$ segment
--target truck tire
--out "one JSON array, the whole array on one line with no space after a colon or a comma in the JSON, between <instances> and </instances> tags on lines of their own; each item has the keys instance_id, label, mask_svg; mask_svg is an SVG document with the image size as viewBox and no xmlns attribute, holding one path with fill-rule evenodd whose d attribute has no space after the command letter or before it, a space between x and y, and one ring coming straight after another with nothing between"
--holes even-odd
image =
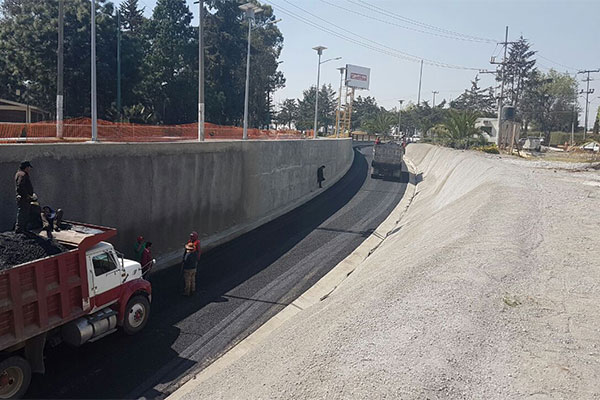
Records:
<instances>
[{"instance_id":1,"label":"truck tire","mask_svg":"<svg viewBox=\"0 0 600 400\"><path fill-rule=\"evenodd\" d=\"M129 335L136 334L144 328L148 320L150 312L150 304L147 298L142 295L138 295L132 297L129 301L126 308L123 323L123 330Z\"/></svg>"},{"instance_id":2,"label":"truck tire","mask_svg":"<svg viewBox=\"0 0 600 400\"><path fill-rule=\"evenodd\" d=\"M12 356L0 362L0 399L14 399L21 398L27 391L31 381L32 374L30 365L24 358L17 356Z\"/></svg>"}]
</instances>

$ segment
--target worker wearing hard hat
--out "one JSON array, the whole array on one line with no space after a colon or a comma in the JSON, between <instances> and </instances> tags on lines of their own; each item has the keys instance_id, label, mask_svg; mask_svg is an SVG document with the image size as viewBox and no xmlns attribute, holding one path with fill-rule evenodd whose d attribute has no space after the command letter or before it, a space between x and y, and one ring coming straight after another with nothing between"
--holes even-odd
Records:
<instances>
[{"instance_id":1,"label":"worker wearing hard hat","mask_svg":"<svg viewBox=\"0 0 600 400\"><path fill-rule=\"evenodd\" d=\"M190 235L189 239L185 246L182 268L183 268L184 287L183 296L189 296L195 292L196 276L197 268L201 253L200 241L199 240L198 233L194 231Z\"/></svg>"}]
</instances>

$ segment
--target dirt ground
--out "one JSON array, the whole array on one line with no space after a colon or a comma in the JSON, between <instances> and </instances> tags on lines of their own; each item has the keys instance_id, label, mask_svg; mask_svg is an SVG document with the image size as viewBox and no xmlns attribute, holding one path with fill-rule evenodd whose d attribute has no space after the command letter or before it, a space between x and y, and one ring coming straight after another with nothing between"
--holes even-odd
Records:
<instances>
[{"instance_id":1,"label":"dirt ground","mask_svg":"<svg viewBox=\"0 0 600 400\"><path fill-rule=\"evenodd\" d=\"M415 198L396 230L341 286L318 304L300 312L255 349L187 394L184 398L239 399L361 399L366 398L421 399L600 399L600 243L600 171L546 160L537 162L510 157L410 144L406 156L416 164L420 177Z\"/></svg>"}]
</instances>

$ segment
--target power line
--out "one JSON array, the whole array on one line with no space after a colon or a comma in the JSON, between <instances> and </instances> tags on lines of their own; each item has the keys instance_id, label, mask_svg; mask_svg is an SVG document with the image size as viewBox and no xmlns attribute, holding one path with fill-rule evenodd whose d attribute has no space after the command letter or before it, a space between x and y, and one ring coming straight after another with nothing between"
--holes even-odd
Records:
<instances>
[{"instance_id":1,"label":"power line","mask_svg":"<svg viewBox=\"0 0 600 400\"><path fill-rule=\"evenodd\" d=\"M311 21L269 0L265 3L269 3L280 11L300 21L316 28L320 30L350 42L375 51L398 58L413 62L420 62L422 60L429 65L435 66L443 68L478 71L480 69L470 67L455 65L424 58L414 55L405 52L385 45L350 31L316 15L286 0L284 1L299 9L315 18L322 20L329 25L341 30L349 33L361 39L365 40L374 44L372 45L345 35Z\"/></svg>"},{"instance_id":2,"label":"power line","mask_svg":"<svg viewBox=\"0 0 600 400\"><path fill-rule=\"evenodd\" d=\"M567 70L577 70L577 68L567 66L567 65L554 61L553 60L543 56L539 54L539 52L535 53L541 58L549 62L562 67L567 68Z\"/></svg>"},{"instance_id":3,"label":"power line","mask_svg":"<svg viewBox=\"0 0 600 400\"><path fill-rule=\"evenodd\" d=\"M348 2L367 9L387 16L393 16L400 20L417 25L449 34L457 35L457 39L469 40L479 42L492 43L497 41L492 39L464 34L442 28L405 17L362 0L347 0ZM569 70L577 70L578 68L571 67L565 64L555 61L536 52L539 57L553 64L560 66ZM320 0L324 2L324 0Z\"/></svg>"},{"instance_id":4,"label":"power line","mask_svg":"<svg viewBox=\"0 0 600 400\"><path fill-rule=\"evenodd\" d=\"M350 3L387 16L390 16L408 23L412 24L443 33L476 41L492 43L496 43L497 40L489 38L480 37L466 34L446 29L411 19L361 0L356 1L354 0L346 0Z\"/></svg>"},{"instance_id":5,"label":"power line","mask_svg":"<svg viewBox=\"0 0 600 400\"><path fill-rule=\"evenodd\" d=\"M404 29L422 33L438 37L446 38L456 40L480 43L491 43L487 40L471 39L472 38L454 36L445 34L432 32L412 27L399 24L386 20L379 18L354 10L343 7L338 4L332 3L328 1L324 0L319 0L322 2L331 6L345 11L351 13L370 19L390 25Z\"/></svg>"}]
</instances>

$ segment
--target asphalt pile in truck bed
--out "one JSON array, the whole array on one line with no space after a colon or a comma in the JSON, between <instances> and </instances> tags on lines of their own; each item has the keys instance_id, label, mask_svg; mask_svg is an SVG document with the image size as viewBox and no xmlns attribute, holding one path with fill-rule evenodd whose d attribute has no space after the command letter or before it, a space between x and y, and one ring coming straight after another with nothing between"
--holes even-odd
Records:
<instances>
[{"instance_id":1,"label":"asphalt pile in truck bed","mask_svg":"<svg viewBox=\"0 0 600 400\"><path fill-rule=\"evenodd\" d=\"M4 270L16 265L68 251L68 249L57 242L40 237L32 233L23 234L25 233L4 232L0 234L0 270Z\"/></svg>"}]
</instances>

